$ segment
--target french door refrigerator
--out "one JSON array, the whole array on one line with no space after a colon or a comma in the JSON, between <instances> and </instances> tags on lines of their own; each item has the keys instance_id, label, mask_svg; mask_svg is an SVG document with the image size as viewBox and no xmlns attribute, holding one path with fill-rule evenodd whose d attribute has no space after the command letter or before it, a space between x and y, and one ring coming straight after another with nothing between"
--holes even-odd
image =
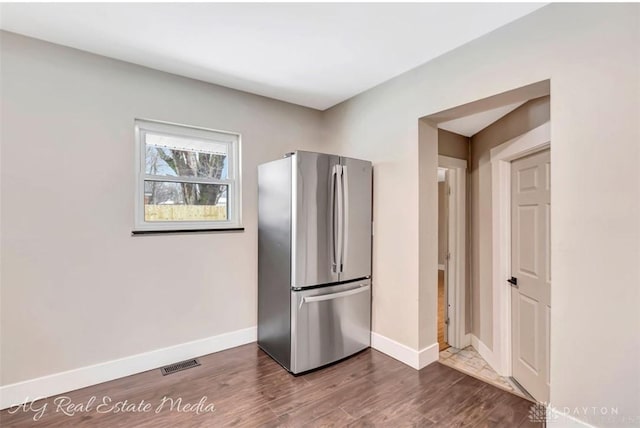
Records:
<instances>
[{"instance_id":1,"label":"french door refrigerator","mask_svg":"<svg viewBox=\"0 0 640 428\"><path fill-rule=\"evenodd\" d=\"M297 151L284 158L260 165L258 171L259 194L258 247L258 343L261 348L290 372L297 374L337 361L370 346L371 309L372 167L371 162L332 155Z\"/></svg>"}]
</instances>

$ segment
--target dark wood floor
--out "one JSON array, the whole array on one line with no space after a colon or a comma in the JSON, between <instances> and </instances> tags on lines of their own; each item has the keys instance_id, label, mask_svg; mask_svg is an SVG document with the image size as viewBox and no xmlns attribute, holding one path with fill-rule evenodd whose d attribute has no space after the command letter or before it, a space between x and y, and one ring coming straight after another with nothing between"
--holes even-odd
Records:
<instances>
[{"instance_id":1,"label":"dark wood floor","mask_svg":"<svg viewBox=\"0 0 640 428\"><path fill-rule=\"evenodd\" d=\"M426 427L430 426L513 427L532 425L527 417L531 403L436 362L417 371L379 352L370 349L336 365L298 377L289 374L253 344L201 357L201 366L163 377L157 369L65 394L76 406L85 405L93 395L97 401L88 409L81 409L73 416L68 416L56 407L55 397L36 403L34 408L40 408L46 403L47 409L37 423L33 419L35 412L21 410L11 415L7 410L0 412L0 425L5 426L169 427L268 426L337 426ZM150 404L150 410L141 412L99 413L96 407L106 396L111 399L111 406L124 400L144 410L140 400ZM196 414L194 409L184 409L186 403L197 404L205 395L207 400L201 408L213 402L215 411ZM169 401L156 413L164 396L182 400L181 411L171 410Z\"/></svg>"}]
</instances>

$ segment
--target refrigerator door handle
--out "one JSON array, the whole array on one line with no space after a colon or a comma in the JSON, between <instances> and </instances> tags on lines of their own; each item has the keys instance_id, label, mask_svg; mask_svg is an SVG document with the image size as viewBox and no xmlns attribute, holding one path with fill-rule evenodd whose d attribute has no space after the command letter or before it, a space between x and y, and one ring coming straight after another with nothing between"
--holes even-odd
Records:
<instances>
[{"instance_id":1,"label":"refrigerator door handle","mask_svg":"<svg viewBox=\"0 0 640 428\"><path fill-rule=\"evenodd\" d=\"M354 289L349 290L336 293L332 293L316 296L305 297L301 299L299 306L299 310L304 304L335 299L350 296L364 292L370 290L370 285L366 284Z\"/></svg>"},{"instance_id":2,"label":"refrigerator door handle","mask_svg":"<svg viewBox=\"0 0 640 428\"><path fill-rule=\"evenodd\" d=\"M342 247L340 255L340 272L344 272L344 266L346 263L345 256L347 253L348 248L349 228L349 193L348 191L349 187L348 182L347 165L341 166L342 172L341 183L343 199L342 216L341 223L342 221Z\"/></svg>"},{"instance_id":3,"label":"refrigerator door handle","mask_svg":"<svg viewBox=\"0 0 640 428\"><path fill-rule=\"evenodd\" d=\"M332 246L331 259L331 266L332 272L337 273L339 272L339 264L340 255L338 254L340 237L340 217L341 203L339 202L341 195L338 177L340 169L340 165L334 165L331 175L331 235Z\"/></svg>"},{"instance_id":4,"label":"refrigerator door handle","mask_svg":"<svg viewBox=\"0 0 640 428\"><path fill-rule=\"evenodd\" d=\"M344 225L343 220L344 202L342 182L342 165L336 165L336 185L337 193L336 197L337 201L336 207L337 217L337 228L335 236L337 236L337 243L334 239L334 246L336 249L336 272L340 273L342 269L343 249L343 242L344 234L343 227Z\"/></svg>"}]
</instances>

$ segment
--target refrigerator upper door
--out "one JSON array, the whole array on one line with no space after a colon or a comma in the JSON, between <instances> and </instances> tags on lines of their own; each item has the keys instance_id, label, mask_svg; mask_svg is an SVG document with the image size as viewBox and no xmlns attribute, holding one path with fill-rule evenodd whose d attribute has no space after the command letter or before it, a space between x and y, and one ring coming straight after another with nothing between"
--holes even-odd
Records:
<instances>
[{"instance_id":1,"label":"refrigerator upper door","mask_svg":"<svg viewBox=\"0 0 640 428\"><path fill-rule=\"evenodd\" d=\"M339 183L340 157L331 155L299 151L293 155L292 172L292 257L291 284L295 289L336 282L339 280L337 242L341 236L338 229L341 225L338 220L339 212L338 196L340 192Z\"/></svg>"},{"instance_id":2,"label":"refrigerator upper door","mask_svg":"<svg viewBox=\"0 0 640 428\"><path fill-rule=\"evenodd\" d=\"M342 195L343 199L342 228L343 235L339 241L342 247L339 252L341 257L340 264L340 281L347 281L371 276L372 220L372 166L371 162L342 157L341 162L341 171Z\"/></svg>"}]
</instances>

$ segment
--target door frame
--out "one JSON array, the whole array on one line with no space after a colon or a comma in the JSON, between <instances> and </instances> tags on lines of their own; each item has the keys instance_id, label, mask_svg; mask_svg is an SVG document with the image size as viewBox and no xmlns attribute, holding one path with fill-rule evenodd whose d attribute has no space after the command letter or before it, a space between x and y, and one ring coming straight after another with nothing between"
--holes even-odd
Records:
<instances>
[{"instance_id":1,"label":"door frame","mask_svg":"<svg viewBox=\"0 0 640 428\"><path fill-rule=\"evenodd\" d=\"M447 178L448 186L451 191L448 198L448 215L447 234L449 259L445 261L445 273L447 292L447 307L446 314L449 319L449 324L447 328L447 343L453 347L461 349L471 344L471 334L466 332L466 237L467 231L466 224L467 160L444 156L438 156L438 167L447 169Z\"/></svg>"},{"instance_id":2,"label":"door frame","mask_svg":"<svg viewBox=\"0 0 640 428\"><path fill-rule=\"evenodd\" d=\"M550 125L549 121L490 150L492 186L492 229L493 319L493 368L502 376L512 376L511 302L511 288L507 281L511 274L511 162L522 157L547 149L551 147Z\"/></svg>"}]
</instances>

